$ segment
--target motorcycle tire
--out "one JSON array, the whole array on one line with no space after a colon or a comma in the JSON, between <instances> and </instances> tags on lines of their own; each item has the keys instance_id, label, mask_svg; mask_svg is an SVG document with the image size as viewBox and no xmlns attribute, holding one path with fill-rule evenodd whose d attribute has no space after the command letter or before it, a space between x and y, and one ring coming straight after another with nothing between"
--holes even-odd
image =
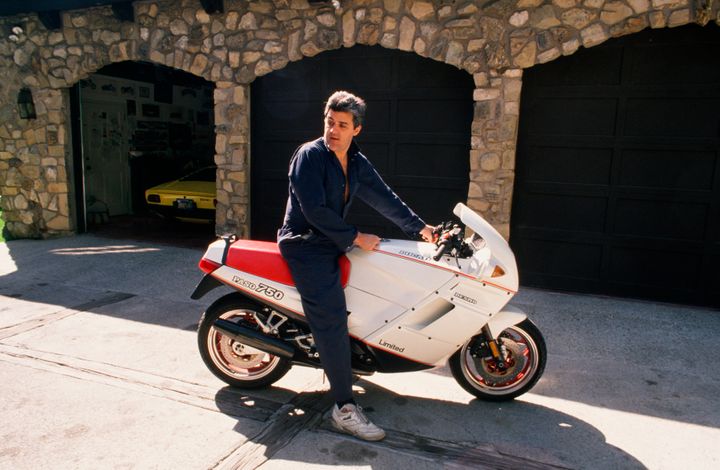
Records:
<instances>
[{"instance_id":1,"label":"motorcycle tire","mask_svg":"<svg viewBox=\"0 0 720 470\"><path fill-rule=\"evenodd\" d=\"M244 299L230 297L219 299L206 310L200 319L198 331L198 345L202 359L211 372L222 381L234 387L245 389L252 389L266 387L281 379L289 370L292 364L287 359L257 350L232 339L224 335L213 327L214 322L218 319L240 322L245 326L252 328L260 329L253 315L265 316L259 305Z\"/></svg>"},{"instance_id":2,"label":"motorcycle tire","mask_svg":"<svg viewBox=\"0 0 720 470\"><path fill-rule=\"evenodd\" d=\"M476 342L485 340L483 334L476 335L463 345L449 360L451 371L457 382L468 392L485 401L504 401L511 400L532 388L542 375L546 364L546 345L541 333L531 320L527 319L522 322L506 329L499 335L499 340L508 352L508 365L500 370L492 358L473 357L471 352Z\"/></svg>"}]
</instances>

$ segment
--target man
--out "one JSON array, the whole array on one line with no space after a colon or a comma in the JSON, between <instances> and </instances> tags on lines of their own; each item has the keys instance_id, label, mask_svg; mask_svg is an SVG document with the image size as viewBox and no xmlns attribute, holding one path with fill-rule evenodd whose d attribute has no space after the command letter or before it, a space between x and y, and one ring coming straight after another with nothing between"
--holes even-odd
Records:
<instances>
[{"instance_id":1,"label":"man","mask_svg":"<svg viewBox=\"0 0 720 470\"><path fill-rule=\"evenodd\" d=\"M291 160L289 174L289 194L283 226L278 232L278 242L281 253L288 263L302 302L324 370L329 380L335 403L332 412L333 425L338 429L366 440L379 440L385 437L384 431L369 421L352 397L352 373L345 298L340 281L338 258L345 252L356 246L364 250L374 250L381 240L377 235L361 232L344 221L353 198L358 196L409 234L419 234L427 241L432 241L432 228L424 223L384 182L353 140L361 131L366 106L362 99L343 90L330 95L325 108L323 137L304 144L296 150Z\"/></svg>"}]
</instances>

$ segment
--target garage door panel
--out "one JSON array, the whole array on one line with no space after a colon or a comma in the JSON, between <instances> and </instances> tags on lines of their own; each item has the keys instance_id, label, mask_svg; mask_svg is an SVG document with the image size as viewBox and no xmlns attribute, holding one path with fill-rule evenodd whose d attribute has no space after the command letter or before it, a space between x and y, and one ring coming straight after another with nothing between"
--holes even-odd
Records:
<instances>
[{"instance_id":1,"label":"garage door panel","mask_svg":"<svg viewBox=\"0 0 720 470\"><path fill-rule=\"evenodd\" d=\"M323 104L321 101L293 101L284 101L281 106L274 105L270 102L260 104L264 109L256 124L267 131L292 129L293 131L318 132L322 131L322 122L317 116L322 116Z\"/></svg>"},{"instance_id":2,"label":"garage door panel","mask_svg":"<svg viewBox=\"0 0 720 470\"><path fill-rule=\"evenodd\" d=\"M705 281L708 287L707 291L712 297L712 303L715 305L720 305L720 269L717 268L720 266L720 254L717 254L709 257L708 267L705 271L706 276Z\"/></svg>"},{"instance_id":3,"label":"garage door panel","mask_svg":"<svg viewBox=\"0 0 720 470\"><path fill-rule=\"evenodd\" d=\"M399 100L397 104L397 129L402 132L428 132L435 133L450 132L454 133L465 130L469 132L469 124L472 120L472 104L468 100L458 101L442 101L443 112L439 113L435 111L441 103L433 104L433 99L427 99L421 100Z\"/></svg>"},{"instance_id":4,"label":"garage door panel","mask_svg":"<svg viewBox=\"0 0 720 470\"><path fill-rule=\"evenodd\" d=\"M445 177L468 174L469 170L468 154L469 150L469 145L439 145L397 144L397 155L394 174L398 176L416 175L430 177L434 176Z\"/></svg>"},{"instance_id":5,"label":"garage door panel","mask_svg":"<svg viewBox=\"0 0 720 470\"><path fill-rule=\"evenodd\" d=\"M720 99L688 98L680 99L670 98L627 99L624 134L630 136L642 136L663 137L670 136L682 138L705 138L716 139L720 130Z\"/></svg>"},{"instance_id":6,"label":"garage door panel","mask_svg":"<svg viewBox=\"0 0 720 470\"><path fill-rule=\"evenodd\" d=\"M363 232L375 234L381 237L388 238L406 238L406 234L394 224L388 224L386 219L380 215L376 211L360 200L354 200L352 208L352 214L347 217L348 223L361 227Z\"/></svg>"},{"instance_id":7,"label":"garage door panel","mask_svg":"<svg viewBox=\"0 0 720 470\"><path fill-rule=\"evenodd\" d=\"M662 251L649 250L640 248L632 248L616 247L611 250L609 276L614 283L624 283L630 285L653 287L664 289L681 289L690 290L697 289L701 281L699 275L702 264L702 255L697 253Z\"/></svg>"},{"instance_id":8,"label":"garage door panel","mask_svg":"<svg viewBox=\"0 0 720 470\"><path fill-rule=\"evenodd\" d=\"M463 145L469 152L470 146L469 134L470 130L467 126L464 132L425 133L411 132L399 132L394 133L394 141L400 144L418 144L434 146L442 146L446 145L450 146Z\"/></svg>"},{"instance_id":9,"label":"garage door panel","mask_svg":"<svg viewBox=\"0 0 720 470\"><path fill-rule=\"evenodd\" d=\"M323 70L319 67L291 68L288 67L271 74L266 75L263 81L264 89L263 98L277 98L284 99L289 96L295 96L295 100L299 98L305 100L314 95L320 95L322 91L323 77ZM285 96L279 95L278 92L286 95Z\"/></svg>"},{"instance_id":10,"label":"garage door panel","mask_svg":"<svg viewBox=\"0 0 720 470\"><path fill-rule=\"evenodd\" d=\"M617 200L615 213L614 228L614 234L621 235L630 235L651 238L659 238L681 240L703 240L705 236L708 205L700 204L685 203L678 201L644 200L622 198Z\"/></svg>"},{"instance_id":11,"label":"garage door panel","mask_svg":"<svg viewBox=\"0 0 720 470\"><path fill-rule=\"evenodd\" d=\"M451 219L452 209L457 202L462 201L462 197L458 194L456 198L451 197L446 197L447 192L430 190L424 196L420 196L413 192L402 194L402 190L396 191L402 199L428 224L435 225ZM356 199L353 203L351 210L351 214L348 219L352 223L357 224L367 229L368 226L385 227L389 227L395 224L390 223L373 208L360 199ZM439 206L435 204L428 206L427 203L435 203L433 199L438 197L439 194L448 201Z\"/></svg>"},{"instance_id":12,"label":"garage door panel","mask_svg":"<svg viewBox=\"0 0 720 470\"><path fill-rule=\"evenodd\" d=\"M411 191L415 191L422 187L422 191L431 189L442 191L447 190L453 193L458 192L464 192L467 197L468 181L457 177L448 177L414 176L410 176L394 176L383 179L395 190L400 191L400 188L407 188Z\"/></svg>"},{"instance_id":13,"label":"garage door panel","mask_svg":"<svg viewBox=\"0 0 720 470\"><path fill-rule=\"evenodd\" d=\"M599 244L585 243L575 243L553 240L545 240L528 237L523 245L516 250L516 257L523 260L523 269L521 273L521 278L532 273L543 273L574 279L599 280L603 253L603 246Z\"/></svg>"},{"instance_id":14,"label":"garage door panel","mask_svg":"<svg viewBox=\"0 0 720 470\"><path fill-rule=\"evenodd\" d=\"M390 144L386 142L368 142L364 141L359 143L362 152L375 167L381 176L388 174L392 167L392 149Z\"/></svg>"},{"instance_id":15,"label":"garage door panel","mask_svg":"<svg viewBox=\"0 0 720 470\"><path fill-rule=\"evenodd\" d=\"M452 210L457 202L465 201L467 197L467 187L460 186L454 189L442 188L425 188L421 191L411 190L405 187L400 187L394 188L399 196L412 208L422 216L421 214L433 214L445 220L449 220L452 216Z\"/></svg>"},{"instance_id":16,"label":"garage door panel","mask_svg":"<svg viewBox=\"0 0 720 470\"><path fill-rule=\"evenodd\" d=\"M689 84L712 84L720 82L720 64L707 62L707 49L698 44L690 47L686 45L669 44L663 48L651 47L638 47L633 54L629 71L628 81L633 84L640 85L662 85L678 83ZM672 57L673 65L668 68L667 57ZM709 45L705 47L713 47Z\"/></svg>"},{"instance_id":17,"label":"garage door panel","mask_svg":"<svg viewBox=\"0 0 720 470\"><path fill-rule=\"evenodd\" d=\"M523 76L516 179L511 224L511 244L516 252L522 282L538 286L720 306L720 111L720 55L708 55L707 50L720 50L720 28L714 24L704 28L688 26L670 30L648 30L527 70ZM614 74L602 69L610 64L621 64L618 84L597 84L596 73L606 81ZM589 272L598 269L593 282L581 277L590 276L570 264L586 255ZM567 274L543 256L544 251L568 262ZM580 248L588 245L598 246L593 259ZM586 69L575 74L571 69L580 66ZM606 105L614 100L618 107Z\"/></svg>"},{"instance_id":18,"label":"garage door panel","mask_svg":"<svg viewBox=\"0 0 720 470\"><path fill-rule=\"evenodd\" d=\"M537 85L544 86L570 85L574 86L583 85L616 85L620 83L622 62L622 57L618 52L618 48L612 46L598 50L595 55L577 54L568 57L561 62L556 62L557 72L554 76L537 76Z\"/></svg>"},{"instance_id":19,"label":"garage door panel","mask_svg":"<svg viewBox=\"0 0 720 470\"><path fill-rule=\"evenodd\" d=\"M516 215L523 221L523 227L548 228L592 232L603 232L607 209L607 199L599 197L583 197L579 196L570 198L562 195L529 193L524 196L524 205L518 209L520 213Z\"/></svg>"},{"instance_id":20,"label":"garage door panel","mask_svg":"<svg viewBox=\"0 0 720 470\"><path fill-rule=\"evenodd\" d=\"M574 147L532 146L527 153L525 164L523 168L523 177L526 181L531 182L590 184L606 185L610 183L612 159L612 149Z\"/></svg>"},{"instance_id":21,"label":"garage door panel","mask_svg":"<svg viewBox=\"0 0 720 470\"><path fill-rule=\"evenodd\" d=\"M281 141L267 141L263 143L262 147L259 147L253 156L253 161L260 164L263 172L274 171L282 171L286 176L289 168L289 164L291 157L298 146L299 141L295 140L288 141L283 140Z\"/></svg>"},{"instance_id":22,"label":"garage door panel","mask_svg":"<svg viewBox=\"0 0 720 470\"><path fill-rule=\"evenodd\" d=\"M384 100L366 99L367 107L365 122L363 125L362 133L387 132L392 129L392 102L388 100Z\"/></svg>"},{"instance_id":23,"label":"garage door panel","mask_svg":"<svg viewBox=\"0 0 720 470\"><path fill-rule=\"evenodd\" d=\"M265 207L285 207L285 203L287 202L288 188L287 175L285 178L273 180L267 179L261 187L257 188L258 194L262 199Z\"/></svg>"},{"instance_id":24,"label":"garage door panel","mask_svg":"<svg viewBox=\"0 0 720 470\"><path fill-rule=\"evenodd\" d=\"M456 70L443 63L434 61L423 63L417 61L415 57L410 56L398 57L397 77L398 75L397 87L399 91L413 91L419 89L424 92L433 89L443 93L451 93L458 97L464 97L462 87L458 88L447 87L446 84L456 80Z\"/></svg>"},{"instance_id":25,"label":"garage door panel","mask_svg":"<svg viewBox=\"0 0 720 470\"><path fill-rule=\"evenodd\" d=\"M388 57L370 56L355 56L351 55L347 57L339 57L334 60L332 73L328 75L328 88L335 90L346 90L352 92L357 92L361 88L367 92L378 89L383 90L387 89L388 81L392 80L393 72L393 68L392 59Z\"/></svg>"},{"instance_id":26,"label":"garage door panel","mask_svg":"<svg viewBox=\"0 0 720 470\"><path fill-rule=\"evenodd\" d=\"M614 131L617 104L617 100L604 98L592 99L560 99L554 98L546 99L540 98L535 101L528 117L527 128L529 134L572 135L612 135Z\"/></svg>"},{"instance_id":27,"label":"garage door panel","mask_svg":"<svg viewBox=\"0 0 720 470\"><path fill-rule=\"evenodd\" d=\"M275 241L277 229L282 225L288 193L287 177L283 180L266 180L263 185L260 192L256 192L256 197L261 198L265 202L262 210L256 212L251 222L251 227L254 238L260 240Z\"/></svg>"},{"instance_id":28,"label":"garage door panel","mask_svg":"<svg viewBox=\"0 0 720 470\"><path fill-rule=\"evenodd\" d=\"M679 148L670 150L634 149L627 149L622 152L618 184L628 186L674 189L701 190L711 190L713 186L714 175L717 155L713 152L692 150Z\"/></svg>"}]
</instances>

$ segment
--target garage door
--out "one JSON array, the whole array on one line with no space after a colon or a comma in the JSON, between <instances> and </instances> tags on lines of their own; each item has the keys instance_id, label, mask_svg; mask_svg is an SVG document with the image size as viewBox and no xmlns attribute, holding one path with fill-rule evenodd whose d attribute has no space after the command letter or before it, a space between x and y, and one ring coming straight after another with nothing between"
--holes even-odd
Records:
<instances>
[{"instance_id":1,"label":"garage door","mask_svg":"<svg viewBox=\"0 0 720 470\"><path fill-rule=\"evenodd\" d=\"M468 187L470 130L471 126L473 81L470 75L453 67L408 53L376 47L358 46L324 53L292 64L255 81L251 93L252 117L252 141L251 232L253 238L273 240L281 223L287 198L287 176L289 160L297 145L321 136L324 102L333 90L344 89L362 96L368 103L366 122L358 139L362 151L374 164L387 183L422 217L430 223L448 219L456 202L466 200ZM356 198L348 220L361 229L389 237L403 236L398 229Z\"/></svg>"},{"instance_id":2,"label":"garage door","mask_svg":"<svg viewBox=\"0 0 720 470\"><path fill-rule=\"evenodd\" d=\"M720 306L720 54L720 28L714 25L703 28L693 25L675 29L644 31L526 71L524 83L511 235L521 271L521 282L528 285L716 306Z\"/></svg>"}]
</instances>

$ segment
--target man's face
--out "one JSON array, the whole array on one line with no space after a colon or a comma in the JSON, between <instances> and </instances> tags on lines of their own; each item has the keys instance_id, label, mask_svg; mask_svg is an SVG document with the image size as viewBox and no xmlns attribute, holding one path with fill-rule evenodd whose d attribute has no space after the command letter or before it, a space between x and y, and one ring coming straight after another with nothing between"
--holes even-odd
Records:
<instances>
[{"instance_id":1,"label":"man's face","mask_svg":"<svg viewBox=\"0 0 720 470\"><path fill-rule=\"evenodd\" d=\"M351 144L353 137L357 136L363 126L354 127L353 122L353 117L350 112L329 110L324 120L324 137L327 147L337 155L341 156L345 155Z\"/></svg>"}]
</instances>

